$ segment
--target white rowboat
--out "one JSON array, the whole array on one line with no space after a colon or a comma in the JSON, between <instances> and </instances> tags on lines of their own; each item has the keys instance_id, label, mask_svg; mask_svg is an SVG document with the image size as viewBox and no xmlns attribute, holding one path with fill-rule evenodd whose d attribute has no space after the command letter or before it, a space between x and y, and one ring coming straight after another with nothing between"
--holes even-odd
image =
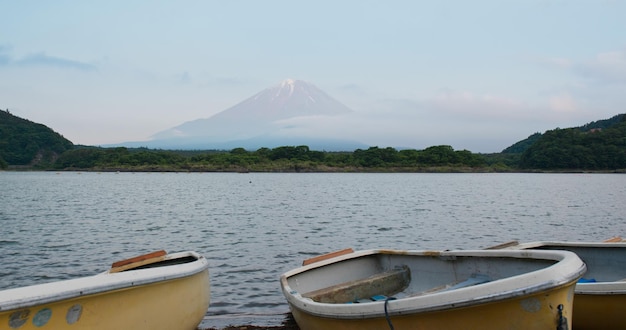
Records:
<instances>
[{"instance_id":1,"label":"white rowboat","mask_svg":"<svg viewBox=\"0 0 626 330\"><path fill-rule=\"evenodd\" d=\"M164 250L115 263L110 270L97 275L0 291L0 329L134 329L161 329L165 330L178 329L196 329L208 309L210 297L208 263L204 257L192 251L168 254Z\"/></svg>"},{"instance_id":2,"label":"white rowboat","mask_svg":"<svg viewBox=\"0 0 626 330\"><path fill-rule=\"evenodd\" d=\"M323 329L499 329L571 329L572 308L574 285L586 270L584 263L573 253L565 251L507 251L501 250L449 251L366 250L355 252L347 251L307 262L304 266L284 273L281 277L281 287L297 323L302 330Z\"/></svg>"}]
</instances>

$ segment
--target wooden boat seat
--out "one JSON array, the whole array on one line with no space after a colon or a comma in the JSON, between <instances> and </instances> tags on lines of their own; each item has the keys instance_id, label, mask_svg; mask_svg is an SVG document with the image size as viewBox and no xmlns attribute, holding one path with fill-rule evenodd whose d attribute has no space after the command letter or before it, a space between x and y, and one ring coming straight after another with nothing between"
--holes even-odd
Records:
<instances>
[{"instance_id":1,"label":"wooden boat seat","mask_svg":"<svg viewBox=\"0 0 626 330\"><path fill-rule=\"evenodd\" d=\"M167 254L165 250L160 250L154 252L115 262L112 265L108 273L112 273L121 272L127 270L132 269L165 260Z\"/></svg>"},{"instance_id":2,"label":"wooden boat seat","mask_svg":"<svg viewBox=\"0 0 626 330\"><path fill-rule=\"evenodd\" d=\"M335 257L347 254L353 253L355 251L351 248L341 250L314 257L304 260L302 264L304 266L321 261Z\"/></svg>"},{"instance_id":3,"label":"wooden boat seat","mask_svg":"<svg viewBox=\"0 0 626 330\"><path fill-rule=\"evenodd\" d=\"M365 299L372 301L370 297L383 296L392 296L397 293L402 291L407 288L411 280L410 269L406 266L402 266L392 270L370 276L365 278L342 283L309 292L303 294L303 297L309 298L317 302L326 303L343 303L356 302L360 300Z\"/></svg>"}]
</instances>

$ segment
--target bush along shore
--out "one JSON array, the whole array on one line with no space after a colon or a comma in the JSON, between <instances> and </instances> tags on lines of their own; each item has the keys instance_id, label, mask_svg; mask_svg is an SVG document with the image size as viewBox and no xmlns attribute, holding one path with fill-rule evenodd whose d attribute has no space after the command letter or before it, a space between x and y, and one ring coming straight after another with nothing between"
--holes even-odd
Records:
<instances>
[{"instance_id":1,"label":"bush along shore","mask_svg":"<svg viewBox=\"0 0 626 330\"><path fill-rule=\"evenodd\" d=\"M313 151L304 146L269 149L264 148L251 152L241 149L235 149L231 151L170 151L142 149L84 147L66 151L53 161L27 165L7 165L5 169L14 170L94 171L109 172L302 172L459 172L508 172L520 170L515 167L516 156L487 155L475 154L465 150L457 152L448 146L431 147L421 151L371 147L366 150L357 150L353 152L325 152Z\"/></svg>"},{"instance_id":2,"label":"bush along shore","mask_svg":"<svg viewBox=\"0 0 626 330\"><path fill-rule=\"evenodd\" d=\"M524 154L475 154L465 150L455 150L449 146L440 146L430 147L423 150L398 150L389 147L385 148L371 147L366 150L358 149L352 152L323 152L310 150L307 146L286 147L272 149L262 148L256 151L247 151L240 148L229 151L205 151L130 149L124 147L112 148L82 147L66 151L56 157L41 157L39 163L21 164L5 164L2 168L9 170L97 171L106 172L309 172L389 172L462 173L517 172L583 172L626 173L626 147L623 164L619 160L611 161L611 166L598 165L588 166L578 162L571 166L567 164L544 166L519 166Z\"/></svg>"},{"instance_id":3,"label":"bush along shore","mask_svg":"<svg viewBox=\"0 0 626 330\"><path fill-rule=\"evenodd\" d=\"M263 148L256 151L249 151L239 148L228 151L172 151L118 148L107 149L97 148L84 148L66 151L57 158L53 164L49 164L41 169L66 170L131 171L239 172L354 172L373 171L398 172L435 171L439 168L449 170L470 171L493 169L484 156L475 154L465 150L457 152L448 146L432 147L422 151L410 150L398 151L392 148L384 148L372 147L366 150L357 150L353 152L323 152L310 150L307 146L289 146L271 149ZM503 168L508 165L497 164Z\"/></svg>"},{"instance_id":4,"label":"bush along shore","mask_svg":"<svg viewBox=\"0 0 626 330\"><path fill-rule=\"evenodd\" d=\"M498 153L481 154L463 150L454 150L450 145L437 145L420 150L373 146L368 148L342 152L313 151L306 145L259 148L256 152L237 147L231 150L169 150L119 147L107 148L74 144L46 126L14 116L7 110L0 112L0 170L46 170L115 171L227 172L611 172L626 173L626 114L617 115L612 118L589 123L583 126L564 129L558 128L541 133L535 133Z\"/></svg>"}]
</instances>

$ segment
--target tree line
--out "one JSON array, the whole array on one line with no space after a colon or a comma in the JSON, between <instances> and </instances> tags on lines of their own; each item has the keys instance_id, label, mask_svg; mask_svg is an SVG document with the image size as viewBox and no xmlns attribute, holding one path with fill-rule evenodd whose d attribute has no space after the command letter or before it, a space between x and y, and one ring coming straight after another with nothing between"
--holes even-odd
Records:
<instances>
[{"instance_id":1,"label":"tree line","mask_svg":"<svg viewBox=\"0 0 626 330\"><path fill-rule=\"evenodd\" d=\"M435 167L458 168L478 168L488 166L485 157L466 150L455 151L452 147L446 145L429 147L423 150L399 150L389 147L385 148L373 147L364 150L359 148L353 152L327 152L311 150L308 146L283 146L275 148L261 148L255 151L248 151L240 147L229 151L188 151L154 150L142 148L130 149L124 147L106 148L84 147L66 151L55 162L53 168L60 170L77 170L84 169L107 170L204 171L345 171L370 170L388 170L407 171L425 169Z\"/></svg>"},{"instance_id":2,"label":"tree line","mask_svg":"<svg viewBox=\"0 0 626 330\"><path fill-rule=\"evenodd\" d=\"M579 128L557 129L547 131L521 154L519 168L542 169L564 169L603 170L626 169L626 116L621 116L620 121L611 126L603 128L602 127L590 128L584 126Z\"/></svg>"},{"instance_id":3,"label":"tree line","mask_svg":"<svg viewBox=\"0 0 626 330\"><path fill-rule=\"evenodd\" d=\"M9 165L29 165L35 163L42 166L51 166L59 155L66 151L74 147L73 143L44 125L32 122L13 115L8 110L0 110L0 168L5 168Z\"/></svg>"},{"instance_id":4,"label":"tree line","mask_svg":"<svg viewBox=\"0 0 626 330\"><path fill-rule=\"evenodd\" d=\"M476 154L466 150L455 150L449 145L432 146L422 150L406 149L401 151L391 147L373 147L346 152L329 152L312 150L307 146L285 146L274 148L263 148L253 151L237 148L230 150L158 150L143 148L104 148L75 145L48 127L14 116L7 110L0 110L0 169L21 168L44 170L193 171L419 171L578 171L626 171L626 115L622 114L574 128L548 130L544 134L536 133L504 150L500 153L486 154Z\"/></svg>"}]
</instances>

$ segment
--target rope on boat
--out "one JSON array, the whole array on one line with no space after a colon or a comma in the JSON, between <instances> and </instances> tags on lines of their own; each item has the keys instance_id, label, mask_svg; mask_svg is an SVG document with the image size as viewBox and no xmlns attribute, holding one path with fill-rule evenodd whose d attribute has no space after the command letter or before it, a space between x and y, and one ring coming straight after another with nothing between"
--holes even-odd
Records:
<instances>
[{"instance_id":1,"label":"rope on boat","mask_svg":"<svg viewBox=\"0 0 626 330\"><path fill-rule=\"evenodd\" d=\"M564 306L561 304L560 303L557 307L558 313L557 325L556 330L568 330L568 327L567 318L563 316L563 312Z\"/></svg>"},{"instance_id":2,"label":"rope on boat","mask_svg":"<svg viewBox=\"0 0 626 330\"><path fill-rule=\"evenodd\" d=\"M384 310L386 319L389 326L390 330L394 330L394 327L391 321L388 311L388 303L390 300L394 300L397 298L391 297L387 297L389 298L385 299L384 306ZM557 330L559 330L558 328Z\"/></svg>"},{"instance_id":3,"label":"rope on boat","mask_svg":"<svg viewBox=\"0 0 626 330\"><path fill-rule=\"evenodd\" d=\"M563 312L564 306L560 303L557 307L558 313L557 325L556 330L569 330L568 327L567 318L563 316ZM385 317L389 326L390 330L394 330L394 327L390 318L390 316L388 310L388 301L393 300L397 299L393 297L388 297L384 302L384 307Z\"/></svg>"}]
</instances>

